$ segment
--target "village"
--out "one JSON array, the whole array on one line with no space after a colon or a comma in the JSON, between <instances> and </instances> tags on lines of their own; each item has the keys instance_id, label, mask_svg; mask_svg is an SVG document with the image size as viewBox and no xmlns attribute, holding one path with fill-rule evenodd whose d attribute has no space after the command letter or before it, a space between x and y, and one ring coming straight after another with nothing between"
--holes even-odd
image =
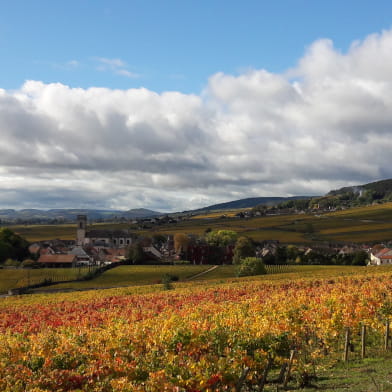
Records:
<instances>
[{"instance_id":1,"label":"village","mask_svg":"<svg viewBox=\"0 0 392 392\"><path fill-rule=\"evenodd\" d=\"M37 267L58 268L88 266L103 266L113 264L168 264L181 262L198 265L203 264L232 264L235 251L239 246L235 234L231 239L221 242L208 240L208 236L198 236L193 234L157 235L150 237L142 237L130 230L106 230L88 229L87 215L78 215L75 230L75 240L67 240L55 239L36 242L30 244L29 251L35 260ZM320 265L324 264L351 265L381 265L392 264L392 249L385 245L379 244L371 246L364 244L345 244L340 246L331 244L325 244L309 246L303 245L284 245L275 240L271 239L253 243L252 249L247 255L262 259L265 264L305 264Z\"/></svg>"}]
</instances>

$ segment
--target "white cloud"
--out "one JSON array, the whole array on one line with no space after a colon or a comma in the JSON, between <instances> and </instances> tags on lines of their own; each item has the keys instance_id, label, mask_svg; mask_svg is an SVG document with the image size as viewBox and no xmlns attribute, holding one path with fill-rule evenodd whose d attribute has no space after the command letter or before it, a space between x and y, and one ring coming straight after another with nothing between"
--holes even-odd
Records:
<instances>
[{"instance_id":1,"label":"white cloud","mask_svg":"<svg viewBox=\"0 0 392 392\"><path fill-rule=\"evenodd\" d=\"M76 60L71 60L67 62L66 65L67 66L71 68L76 68L80 66L80 62Z\"/></svg>"},{"instance_id":2,"label":"white cloud","mask_svg":"<svg viewBox=\"0 0 392 392\"><path fill-rule=\"evenodd\" d=\"M17 91L0 90L0 127L2 139L0 146L0 181L4 191L0 199L1 206L67 207L84 205L119 208L144 207L158 209L181 210L243 197L303 194L320 194L347 184L356 184L392 176L390 162L392 119L392 31L387 31L353 44L346 54L335 50L331 41L321 39L310 46L295 68L284 74L274 74L264 70L249 70L237 76L220 73L211 76L201 96L169 92L159 94L146 89L115 90L103 88L71 88L62 84L46 84L36 81L28 81ZM100 65L111 72L129 72L123 60L99 58Z\"/></svg>"},{"instance_id":3,"label":"white cloud","mask_svg":"<svg viewBox=\"0 0 392 392\"><path fill-rule=\"evenodd\" d=\"M99 57L96 59L98 63L97 68L97 70L102 71L108 71L113 73L117 75L124 76L130 78L136 78L140 77L140 75L136 73L132 72L127 69L127 64L122 60L117 58L113 59Z\"/></svg>"}]
</instances>

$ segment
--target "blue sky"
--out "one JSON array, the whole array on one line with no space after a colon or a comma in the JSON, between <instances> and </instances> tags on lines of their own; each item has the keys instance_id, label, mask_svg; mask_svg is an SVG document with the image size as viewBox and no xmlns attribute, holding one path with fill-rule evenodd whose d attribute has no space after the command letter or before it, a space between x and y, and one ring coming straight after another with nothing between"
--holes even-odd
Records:
<instances>
[{"instance_id":1,"label":"blue sky","mask_svg":"<svg viewBox=\"0 0 392 392\"><path fill-rule=\"evenodd\" d=\"M360 184L392 177L390 154L392 144L392 1L234 1L208 0L192 1L14 0L0 2L0 208L148 208L160 211L180 211L247 197L266 196L320 195L343 186Z\"/></svg>"},{"instance_id":2,"label":"blue sky","mask_svg":"<svg viewBox=\"0 0 392 392\"><path fill-rule=\"evenodd\" d=\"M125 89L142 86L157 92L172 90L188 93L200 93L211 75L217 72L237 74L248 68L265 69L271 72L281 72L296 65L297 61L312 42L321 38L330 38L336 47L344 52L352 42L368 35L391 27L392 3L388 1L267 1L171 1L115 1L92 0L42 1L13 0L0 2L0 41L1 59L0 88L11 89L19 88L25 80L39 80L47 83L60 82L73 87L83 87L100 86L112 88Z\"/></svg>"}]
</instances>

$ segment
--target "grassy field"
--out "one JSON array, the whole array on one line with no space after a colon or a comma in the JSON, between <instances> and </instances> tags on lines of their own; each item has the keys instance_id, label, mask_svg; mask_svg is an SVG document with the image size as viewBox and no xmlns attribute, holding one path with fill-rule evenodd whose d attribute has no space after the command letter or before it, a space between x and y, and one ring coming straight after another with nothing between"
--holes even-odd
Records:
<instances>
[{"instance_id":1,"label":"grassy field","mask_svg":"<svg viewBox=\"0 0 392 392\"><path fill-rule=\"evenodd\" d=\"M359 360L346 364L340 363L329 369L319 372L317 377L312 383L314 387L307 387L300 390L307 391L342 392L350 391L363 392L388 392L392 391L391 369L392 363L392 359L390 354L384 352L379 354L376 358L367 358L363 360Z\"/></svg>"},{"instance_id":2,"label":"grassy field","mask_svg":"<svg viewBox=\"0 0 392 392\"><path fill-rule=\"evenodd\" d=\"M242 235L248 236L258 241L269 240L278 240L282 243L298 243L309 244L326 241L345 242L359 242L357 243L383 241L392 239L392 203L356 208L343 211L329 213L321 215L305 214L278 215L274 216L257 217L249 219L227 218L219 218L224 212L218 213L205 214L174 224L155 226L149 229L138 230L126 223L117 224L113 223L105 223L90 225L90 228L101 229L121 229L130 228L142 236L151 236L156 233L165 234L173 234L180 233L200 235L204 235L207 229L217 230L224 229L233 230ZM31 225L15 226L11 228L30 241L59 238L66 239L75 239L76 225L66 225ZM228 212L227 216L232 216L235 212ZM308 233L310 226L312 232Z\"/></svg>"}]
</instances>

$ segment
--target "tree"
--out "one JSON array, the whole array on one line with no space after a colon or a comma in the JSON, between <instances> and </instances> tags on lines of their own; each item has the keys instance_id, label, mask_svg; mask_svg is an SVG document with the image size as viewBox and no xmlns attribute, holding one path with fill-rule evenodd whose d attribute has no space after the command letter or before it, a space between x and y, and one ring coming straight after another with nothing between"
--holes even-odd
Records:
<instances>
[{"instance_id":1,"label":"tree","mask_svg":"<svg viewBox=\"0 0 392 392\"><path fill-rule=\"evenodd\" d=\"M6 242L0 241L0 260L1 264L3 262L12 256L12 246Z\"/></svg>"},{"instance_id":2,"label":"tree","mask_svg":"<svg viewBox=\"0 0 392 392\"><path fill-rule=\"evenodd\" d=\"M250 276L266 274L267 272L264 264L261 259L254 257L249 257L242 259L240 264L238 267L237 272L237 276L241 277L244 276Z\"/></svg>"},{"instance_id":3,"label":"tree","mask_svg":"<svg viewBox=\"0 0 392 392\"><path fill-rule=\"evenodd\" d=\"M189 241L190 243L190 239L186 234L180 233L178 233L174 235L174 248L176 253L179 254L186 253L188 249Z\"/></svg>"},{"instance_id":4,"label":"tree","mask_svg":"<svg viewBox=\"0 0 392 392\"><path fill-rule=\"evenodd\" d=\"M224 248L217 246L211 246L210 245L209 250L207 257L207 263L210 264L222 264L224 259L225 253L225 252Z\"/></svg>"},{"instance_id":5,"label":"tree","mask_svg":"<svg viewBox=\"0 0 392 392\"><path fill-rule=\"evenodd\" d=\"M0 262L3 262L9 258L19 260L23 259L29 255L28 248L28 242L23 238L15 233L11 230L7 228L2 228L0 231Z\"/></svg>"},{"instance_id":6,"label":"tree","mask_svg":"<svg viewBox=\"0 0 392 392\"><path fill-rule=\"evenodd\" d=\"M253 243L249 238L245 237L239 237L236 243L236 245L234 249L233 260L233 264L240 264L241 260L247 257L254 257L255 255L255 248Z\"/></svg>"},{"instance_id":7,"label":"tree","mask_svg":"<svg viewBox=\"0 0 392 392\"><path fill-rule=\"evenodd\" d=\"M139 264L143 262L144 260L144 254L142 245L138 242L137 242L128 247L128 260L133 264Z\"/></svg>"},{"instance_id":8,"label":"tree","mask_svg":"<svg viewBox=\"0 0 392 392\"><path fill-rule=\"evenodd\" d=\"M287 252L285 247L281 247L279 245L276 249L275 258L275 264L279 265L280 264L286 264L287 262Z\"/></svg>"},{"instance_id":9,"label":"tree","mask_svg":"<svg viewBox=\"0 0 392 392\"><path fill-rule=\"evenodd\" d=\"M207 233L205 237L208 244L214 246L219 246L224 247L235 243L237 239L237 234L235 231L227 230L220 230L216 231L212 231L208 233Z\"/></svg>"},{"instance_id":10,"label":"tree","mask_svg":"<svg viewBox=\"0 0 392 392\"><path fill-rule=\"evenodd\" d=\"M354 254L352 262L352 265L363 266L367 265L368 259L368 254L364 251L356 251Z\"/></svg>"}]
</instances>

